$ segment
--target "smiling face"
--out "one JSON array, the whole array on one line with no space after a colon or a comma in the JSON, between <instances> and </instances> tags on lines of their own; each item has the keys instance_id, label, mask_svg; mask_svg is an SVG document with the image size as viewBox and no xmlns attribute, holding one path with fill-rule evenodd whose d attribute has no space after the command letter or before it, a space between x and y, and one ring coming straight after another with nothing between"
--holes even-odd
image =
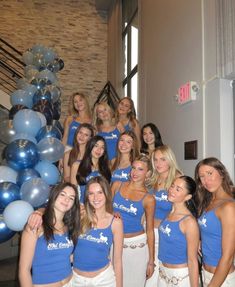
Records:
<instances>
[{"instance_id":1,"label":"smiling face","mask_svg":"<svg viewBox=\"0 0 235 287\"><path fill-rule=\"evenodd\" d=\"M207 190L212 193L216 192L222 188L223 177L220 174L214 167L207 165L201 165L199 169L199 176L202 186Z\"/></svg>"},{"instance_id":2,"label":"smiling face","mask_svg":"<svg viewBox=\"0 0 235 287\"><path fill-rule=\"evenodd\" d=\"M94 209L98 209L105 208L106 200L106 198L101 186L99 183L93 183L91 184L90 184L87 193L88 191L88 200L90 204Z\"/></svg>"},{"instance_id":3,"label":"smiling face","mask_svg":"<svg viewBox=\"0 0 235 287\"><path fill-rule=\"evenodd\" d=\"M143 129L143 138L144 142L148 145L154 145L155 141L155 136L151 128L149 127L147 127Z\"/></svg>"},{"instance_id":4,"label":"smiling face","mask_svg":"<svg viewBox=\"0 0 235 287\"><path fill-rule=\"evenodd\" d=\"M75 199L75 191L72 187L68 186L66 186L59 194L55 201L54 208L56 210L60 212L64 213L70 210L72 207L74 203Z\"/></svg>"},{"instance_id":5,"label":"smiling face","mask_svg":"<svg viewBox=\"0 0 235 287\"><path fill-rule=\"evenodd\" d=\"M74 106L75 110L77 110L79 112L86 110L86 104L85 100L82 96L78 95L75 95L73 101Z\"/></svg>"},{"instance_id":6,"label":"smiling face","mask_svg":"<svg viewBox=\"0 0 235 287\"><path fill-rule=\"evenodd\" d=\"M170 167L167 158L163 154L161 151L158 150L154 153L153 158L154 167L157 172L162 175L164 174L168 174Z\"/></svg>"},{"instance_id":7,"label":"smiling face","mask_svg":"<svg viewBox=\"0 0 235 287\"><path fill-rule=\"evenodd\" d=\"M121 136L118 143L118 149L120 152L121 153L130 153L133 147L133 139L128 135L125 134Z\"/></svg>"},{"instance_id":8,"label":"smiling face","mask_svg":"<svg viewBox=\"0 0 235 287\"><path fill-rule=\"evenodd\" d=\"M131 105L130 101L126 98L125 98L121 100L118 105L118 113L121 114L127 115L131 110Z\"/></svg>"},{"instance_id":9,"label":"smiling face","mask_svg":"<svg viewBox=\"0 0 235 287\"><path fill-rule=\"evenodd\" d=\"M147 178L148 172L148 167L146 163L141 161L136 160L136 161L133 162L132 167L130 174L131 181L136 182L140 182L144 183L145 179Z\"/></svg>"},{"instance_id":10,"label":"smiling face","mask_svg":"<svg viewBox=\"0 0 235 287\"><path fill-rule=\"evenodd\" d=\"M111 120L112 118L112 112L110 108L106 105L102 104L99 104L97 107L96 112L97 118L98 118L102 121L107 120Z\"/></svg>"},{"instance_id":11,"label":"smiling face","mask_svg":"<svg viewBox=\"0 0 235 287\"><path fill-rule=\"evenodd\" d=\"M190 199L192 197L191 194L188 194L188 191L186 187L185 182L182 178L178 178L175 180L174 181L169 189L168 194L168 200L174 203L183 203Z\"/></svg>"},{"instance_id":12,"label":"smiling face","mask_svg":"<svg viewBox=\"0 0 235 287\"><path fill-rule=\"evenodd\" d=\"M98 140L95 144L91 152L92 158L93 156L96 160L97 159L101 158L104 154L105 149L105 145L104 141Z\"/></svg>"},{"instance_id":13,"label":"smiling face","mask_svg":"<svg viewBox=\"0 0 235 287\"><path fill-rule=\"evenodd\" d=\"M87 143L91 137L91 132L88 128L82 127L81 127L78 132L77 135L77 141L80 145L85 144L83 145L87 144Z\"/></svg>"}]
</instances>

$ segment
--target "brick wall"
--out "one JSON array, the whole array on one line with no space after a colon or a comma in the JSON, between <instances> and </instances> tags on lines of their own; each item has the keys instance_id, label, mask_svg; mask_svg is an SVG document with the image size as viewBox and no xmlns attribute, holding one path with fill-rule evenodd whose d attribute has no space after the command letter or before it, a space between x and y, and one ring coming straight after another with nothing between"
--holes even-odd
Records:
<instances>
[{"instance_id":1,"label":"brick wall","mask_svg":"<svg viewBox=\"0 0 235 287\"><path fill-rule=\"evenodd\" d=\"M96 11L95 4L95 0L0 0L0 15L1 19L0 32L0 37L7 41L16 48L22 52L36 44L42 44L46 46L55 48L59 55L63 60L65 64L64 69L58 73L62 91L62 108L61 123L67 113L68 100L71 94L77 90L89 95L91 105L107 81L107 14Z\"/></svg>"}]
</instances>

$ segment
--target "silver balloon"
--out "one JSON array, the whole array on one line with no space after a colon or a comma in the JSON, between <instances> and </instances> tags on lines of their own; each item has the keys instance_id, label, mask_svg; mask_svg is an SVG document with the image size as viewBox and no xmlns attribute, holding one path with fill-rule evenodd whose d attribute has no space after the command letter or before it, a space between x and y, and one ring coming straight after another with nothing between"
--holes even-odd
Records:
<instances>
[{"instance_id":1,"label":"silver balloon","mask_svg":"<svg viewBox=\"0 0 235 287\"><path fill-rule=\"evenodd\" d=\"M61 141L56 138L52 137L46 137L39 141L39 142L37 145L37 147L40 157L41 160L46 160L53 163L54 162L56 162L62 158L64 153L64 146Z\"/></svg>"},{"instance_id":2,"label":"silver balloon","mask_svg":"<svg viewBox=\"0 0 235 287\"><path fill-rule=\"evenodd\" d=\"M43 180L40 178L33 178L23 183L20 189L20 192L22 200L26 201L32 205L34 207L38 207L44 204L47 200L49 196L50 188L48 184Z\"/></svg>"},{"instance_id":3,"label":"silver balloon","mask_svg":"<svg viewBox=\"0 0 235 287\"><path fill-rule=\"evenodd\" d=\"M13 127L12 120L7 119L3 119L5 120L0 121L0 141L4 143L5 144L9 144L12 140L14 136L16 133Z\"/></svg>"}]
</instances>

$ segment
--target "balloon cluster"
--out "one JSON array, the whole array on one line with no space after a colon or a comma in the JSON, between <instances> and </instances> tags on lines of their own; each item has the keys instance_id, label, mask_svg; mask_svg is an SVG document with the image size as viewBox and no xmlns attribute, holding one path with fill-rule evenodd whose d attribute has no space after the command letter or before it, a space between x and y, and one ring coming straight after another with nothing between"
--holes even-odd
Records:
<instances>
[{"instance_id":1,"label":"balloon cluster","mask_svg":"<svg viewBox=\"0 0 235 287\"><path fill-rule=\"evenodd\" d=\"M55 164L63 155L64 151L64 147L61 141L63 129L59 123L60 113L60 101L61 91L58 84L56 73L62 69L64 65L63 61L59 58L54 50L40 45L35 45L23 54L23 60L25 64L25 78L20 79L17 84L18 89L11 94L10 99L12 106L9 112L9 118L3 119L0 123L0 141L6 145L2 156L7 164L0 166L0 243L9 239L18 231L22 230L26 222L29 215L34 209L44 205L47 201L51 186L56 184L60 179L60 174L58 169Z\"/></svg>"}]
</instances>

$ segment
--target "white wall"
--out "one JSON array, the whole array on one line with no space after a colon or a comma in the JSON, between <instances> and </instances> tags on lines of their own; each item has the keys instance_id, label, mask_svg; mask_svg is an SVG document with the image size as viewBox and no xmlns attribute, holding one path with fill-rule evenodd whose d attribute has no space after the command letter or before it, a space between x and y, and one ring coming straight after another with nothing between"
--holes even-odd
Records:
<instances>
[{"instance_id":1,"label":"white wall","mask_svg":"<svg viewBox=\"0 0 235 287\"><path fill-rule=\"evenodd\" d=\"M139 69L140 73L139 84L139 107L141 123L154 122L160 130L164 143L169 144L175 153L180 166L185 173L193 176L195 166L199 160L205 157L214 155L222 160L233 176L233 139L233 117L231 91L228 87L228 83L218 79L216 65L216 9L215 0L139 0L140 26L140 60ZM182 106L178 106L174 98L179 87L190 80L195 81L199 84L200 92L196 101ZM198 140L198 160L184 160L184 141ZM216 125L222 125L219 131L215 130L214 124L216 109L220 115L216 119ZM229 123L226 133L222 122L225 114ZM230 106L230 112L226 112Z\"/></svg>"}]
</instances>

